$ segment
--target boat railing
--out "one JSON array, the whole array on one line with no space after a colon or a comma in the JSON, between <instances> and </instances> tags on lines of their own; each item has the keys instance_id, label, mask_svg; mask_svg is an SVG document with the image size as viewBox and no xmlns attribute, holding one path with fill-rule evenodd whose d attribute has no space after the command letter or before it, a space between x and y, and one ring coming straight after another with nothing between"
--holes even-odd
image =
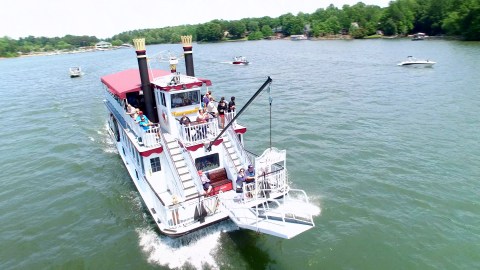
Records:
<instances>
[{"instance_id":1,"label":"boat railing","mask_svg":"<svg viewBox=\"0 0 480 270\"><path fill-rule=\"evenodd\" d=\"M313 216L309 210L303 207L303 203L308 203L308 198L306 194L303 190L291 190L294 192L299 192L302 198L288 199L282 198L284 199L265 198L258 202L252 209L254 213L253 217L249 212L241 211L236 211L236 209L249 209L251 204L245 204L244 201L237 198L226 198L222 196L220 201L223 205L225 210L229 212L229 216L238 223L251 224L259 223L258 222L263 219L268 220L279 220L285 223L289 222L300 223L306 223L314 226Z\"/></svg>"},{"instance_id":2,"label":"boat railing","mask_svg":"<svg viewBox=\"0 0 480 270\"><path fill-rule=\"evenodd\" d=\"M195 163L192 156L191 155L190 151L182 151L182 153L186 162L185 162L191 175L193 179L192 180L197 188L197 191L203 191L203 186L200 177L198 176L197 169L194 164L196 164Z\"/></svg>"},{"instance_id":3,"label":"boat railing","mask_svg":"<svg viewBox=\"0 0 480 270\"><path fill-rule=\"evenodd\" d=\"M219 200L218 195L206 197L201 196L196 200L190 200L183 202L177 204L168 209L166 214L167 220L166 224L167 229L173 229L188 226L203 218L213 215L219 212L219 207L220 203Z\"/></svg>"},{"instance_id":4,"label":"boat railing","mask_svg":"<svg viewBox=\"0 0 480 270\"><path fill-rule=\"evenodd\" d=\"M286 216L290 213L286 213L282 207L281 203L277 200L272 198L267 198L260 201L252 208L249 204L245 204L245 200L240 199L236 198L227 198L221 197L220 201L223 205L223 208L230 213L230 218L235 219L236 223L253 224L258 223L261 219L265 219L269 220L270 216L274 216L281 219L282 223L286 221ZM235 211L238 209L250 209L251 207L254 211L254 216L250 215L249 212L241 211Z\"/></svg>"},{"instance_id":5,"label":"boat railing","mask_svg":"<svg viewBox=\"0 0 480 270\"><path fill-rule=\"evenodd\" d=\"M233 128L230 127L227 131L227 133L232 144L239 156L239 157L244 165L247 166L250 164L254 164L252 162L253 160L249 158L249 156L245 150Z\"/></svg>"},{"instance_id":6,"label":"boat railing","mask_svg":"<svg viewBox=\"0 0 480 270\"><path fill-rule=\"evenodd\" d=\"M225 144L222 143L224 151L226 154L226 159L224 160L226 164L225 163L225 168L227 172L227 176L229 176L231 180L232 179L236 179L236 175L238 170L236 167L234 162L225 145Z\"/></svg>"},{"instance_id":7,"label":"boat railing","mask_svg":"<svg viewBox=\"0 0 480 270\"><path fill-rule=\"evenodd\" d=\"M217 119L213 117L213 119L205 123L199 123L193 122L189 125L181 125L178 123L180 130L181 137L183 142L187 144L196 144L201 143L207 140L213 140L217 136L219 132Z\"/></svg>"},{"instance_id":8,"label":"boat railing","mask_svg":"<svg viewBox=\"0 0 480 270\"><path fill-rule=\"evenodd\" d=\"M160 127L158 126L150 126L148 130L144 130L131 116L124 114L124 118L130 131L135 135L140 146L141 145L142 145L146 147L157 147L161 145L159 135L160 131Z\"/></svg>"},{"instance_id":9,"label":"boat railing","mask_svg":"<svg viewBox=\"0 0 480 270\"><path fill-rule=\"evenodd\" d=\"M272 193L278 194L282 193L283 194L289 190L287 184L287 174L286 170L282 169L266 174L258 176L255 182L249 183L245 183L242 187L243 191L241 195L243 200L247 202L254 200L258 198L269 198Z\"/></svg>"},{"instance_id":10,"label":"boat railing","mask_svg":"<svg viewBox=\"0 0 480 270\"><path fill-rule=\"evenodd\" d=\"M179 186L179 183L181 183L181 178L179 174L178 170L174 169L176 170L171 170L175 173L174 178L169 181L167 180L167 185L170 190L171 190L172 194L177 194L181 196L182 198L185 196L183 188ZM175 168L174 164L173 163L173 158L163 133L161 132L158 133L159 139L164 146L163 149L167 157L166 159L169 164L170 168ZM166 180L171 178L167 177Z\"/></svg>"},{"instance_id":11,"label":"boat railing","mask_svg":"<svg viewBox=\"0 0 480 270\"><path fill-rule=\"evenodd\" d=\"M226 112L224 118L225 116L225 125L226 125L235 117L236 113L234 112ZM236 123L237 125L236 119L232 126L235 127Z\"/></svg>"}]
</instances>

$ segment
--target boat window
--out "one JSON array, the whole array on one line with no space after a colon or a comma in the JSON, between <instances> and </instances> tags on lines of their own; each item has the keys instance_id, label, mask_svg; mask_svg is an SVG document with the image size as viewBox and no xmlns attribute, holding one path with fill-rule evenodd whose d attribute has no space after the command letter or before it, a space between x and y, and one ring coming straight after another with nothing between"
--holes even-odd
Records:
<instances>
[{"instance_id":1,"label":"boat window","mask_svg":"<svg viewBox=\"0 0 480 270\"><path fill-rule=\"evenodd\" d=\"M166 107L165 96L166 95L162 92L160 96L161 96L161 104Z\"/></svg>"},{"instance_id":2,"label":"boat window","mask_svg":"<svg viewBox=\"0 0 480 270\"><path fill-rule=\"evenodd\" d=\"M195 159L195 165L197 169L198 170L207 171L220 167L219 158L219 154L217 153L211 155L205 156Z\"/></svg>"},{"instance_id":3,"label":"boat window","mask_svg":"<svg viewBox=\"0 0 480 270\"><path fill-rule=\"evenodd\" d=\"M185 92L181 93L177 93L171 94L171 108L175 108L192 105L196 105L200 103L200 90L195 90L193 91Z\"/></svg>"},{"instance_id":4,"label":"boat window","mask_svg":"<svg viewBox=\"0 0 480 270\"><path fill-rule=\"evenodd\" d=\"M159 157L155 157L155 158L150 159L150 162L152 173L155 172L159 171L161 170L160 159Z\"/></svg>"}]
</instances>

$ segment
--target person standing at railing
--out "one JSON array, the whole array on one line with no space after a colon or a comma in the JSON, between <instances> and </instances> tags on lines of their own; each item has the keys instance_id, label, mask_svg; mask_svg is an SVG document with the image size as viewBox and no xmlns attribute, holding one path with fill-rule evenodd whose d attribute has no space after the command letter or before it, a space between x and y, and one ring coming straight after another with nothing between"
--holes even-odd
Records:
<instances>
[{"instance_id":1,"label":"person standing at railing","mask_svg":"<svg viewBox=\"0 0 480 270\"><path fill-rule=\"evenodd\" d=\"M207 92L203 97L202 101L203 105L202 103L203 106L201 107L205 108L207 107L210 101L210 92Z\"/></svg>"},{"instance_id":2,"label":"person standing at railing","mask_svg":"<svg viewBox=\"0 0 480 270\"><path fill-rule=\"evenodd\" d=\"M223 129L225 125L225 114L228 108L224 97L222 97L217 107L217 109L220 121L220 128L222 128Z\"/></svg>"},{"instance_id":3,"label":"person standing at railing","mask_svg":"<svg viewBox=\"0 0 480 270\"><path fill-rule=\"evenodd\" d=\"M210 119L212 119L216 117L217 113L217 108L215 104L215 102L213 98L214 97L210 97L210 100L208 104L206 110L207 108L207 111L210 115L211 116Z\"/></svg>"},{"instance_id":4,"label":"person standing at railing","mask_svg":"<svg viewBox=\"0 0 480 270\"><path fill-rule=\"evenodd\" d=\"M209 114L205 112L207 111L205 109L201 109L198 111L198 115L196 120L197 124L202 125L202 126L198 128L200 139L204 139L206 137L207 127L205 124L208 122Z\"/></svg>"},{"instance_id":5,"label":"person standing at railing","mask_svg":"<svg viewBox=\"0 0 480 270\"><path fill-rule=\"evenodd\" d=\"M229 114L231 112L235 112L235 97L233 96L232 95L231 99L228 104L228 110Z\"/></svg>"},{"instance_id":6,"label":"person standing at railing","mask_svg":"<svg viewBox=\"0 0 480 270\"><path fill-rule=\"evenodd\" d=\"M184 112L182 116L179 121L179 122L185 132L185 133L187 136L188 140L191 140L190 131L190 127L191 121L189 117L188 117Z\"/></svg>"}]
</instances>

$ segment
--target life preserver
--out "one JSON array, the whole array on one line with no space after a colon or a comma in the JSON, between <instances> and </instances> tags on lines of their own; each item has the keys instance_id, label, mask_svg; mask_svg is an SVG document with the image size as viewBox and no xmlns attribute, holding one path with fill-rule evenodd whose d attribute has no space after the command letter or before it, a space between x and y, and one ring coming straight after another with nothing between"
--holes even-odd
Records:
<instances>
[{"instance_id":1,"label":"life preserver","mask_svg":"<svg viewBox=\"0 0 480 270\"><path fill-rule=\"evenodd\" d=\"M164 110L162 113L162 117L165 123L168 124L168 119L166 114Z\"/></svg>"}]
</instances>

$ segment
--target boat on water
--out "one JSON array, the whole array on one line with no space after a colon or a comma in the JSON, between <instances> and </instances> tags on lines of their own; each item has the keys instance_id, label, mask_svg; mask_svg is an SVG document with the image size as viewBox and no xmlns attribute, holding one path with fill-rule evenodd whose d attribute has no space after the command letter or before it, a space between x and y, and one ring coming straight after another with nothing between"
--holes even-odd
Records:
<instances>
[{"instance_id":1,"label":"boat on water","mask_svg":"<svg viewBox=\"0 0 480 270\"><path fill-rule=\"evenodd\" d=\"M288 239L315 227L312 215L305 206L309 204L309 199L305 191L292 188L286 164L286 151L271 147L258 154L245 149L244 138L248 129L236 120L257 96L273 82L269 76L243 108L235 112L225 112L223 127L219 117L212 117L207 121L194 121L201 107L202 93L207 93L212 86L211 80L196 77L194 73L191 36L183 36L182 41L186 70L186 75L176 71L177 58L170 63L170 70L148 69L145 39L135 39L134 43L139 68L121 71L101 78L105 92L105 105L108 112L108 129L120 156L147 209L162 234L172 237L178 237L230 218L240 228ZM128 105L135 105L154 124L142 125L146 120L132 118L127 112ZM254 182L236 181L243 179L241 170L248 170L253 167ZM212 188L209 194L202 183L203 174L207 176ZM184 121L187 116L192 121Z\"/></svg>"},{"instance_id":2,"label":"boat on water","mask_svg":"<svg viewBox=\"0 0 480 270\"><path fill-rule=\"evenodd\" d=\"M70 67L69 69L69 73L71 78L78 77L82 76L83 74L81 68L81 67L76 66L78 67Z\"/></svg>"},{"instance_id":3,"label":"boat on water","mask_svg":"<svg viewBox=\"0 0 480 270\"><path fill-rule=\"evenodd\" d=\"M428 60L418 59L412 56L408 56L407 59L397 64L399 66L418 67L432 67L436 62Z\"/></svg>"},{"instance_id":4,"label":"boat on water","mask_svg":"<svg viewBox=\"0 0 480 270\"><path fill-rule=\"evenodd\" d=\"M233 59L232 64L239 65L248 65L249 63L249 61L245 58L247 57L241 56L235 56Z\"/></svg>"},{"instance_id":5,"label":"boat on water","mask_svg":"<svg viewBox=\"0 0 480 270\"><path fill-rule=\"evenodd\" d=\"M307 36L303 35L291 35L290 38L292 41L295 41L308 40Z\"/></svg>"},{"instance_id":6,"label":"boat on water","mask_svg":"<svg viewBox=\"0 0 480 270\"><path fill-rule=\"evenodd\" d=\"M419 32L419 33L414 34L412 37L412 41L416 41L425 40L428 36L424 33Z\"/></svg>"}]
</instances>

